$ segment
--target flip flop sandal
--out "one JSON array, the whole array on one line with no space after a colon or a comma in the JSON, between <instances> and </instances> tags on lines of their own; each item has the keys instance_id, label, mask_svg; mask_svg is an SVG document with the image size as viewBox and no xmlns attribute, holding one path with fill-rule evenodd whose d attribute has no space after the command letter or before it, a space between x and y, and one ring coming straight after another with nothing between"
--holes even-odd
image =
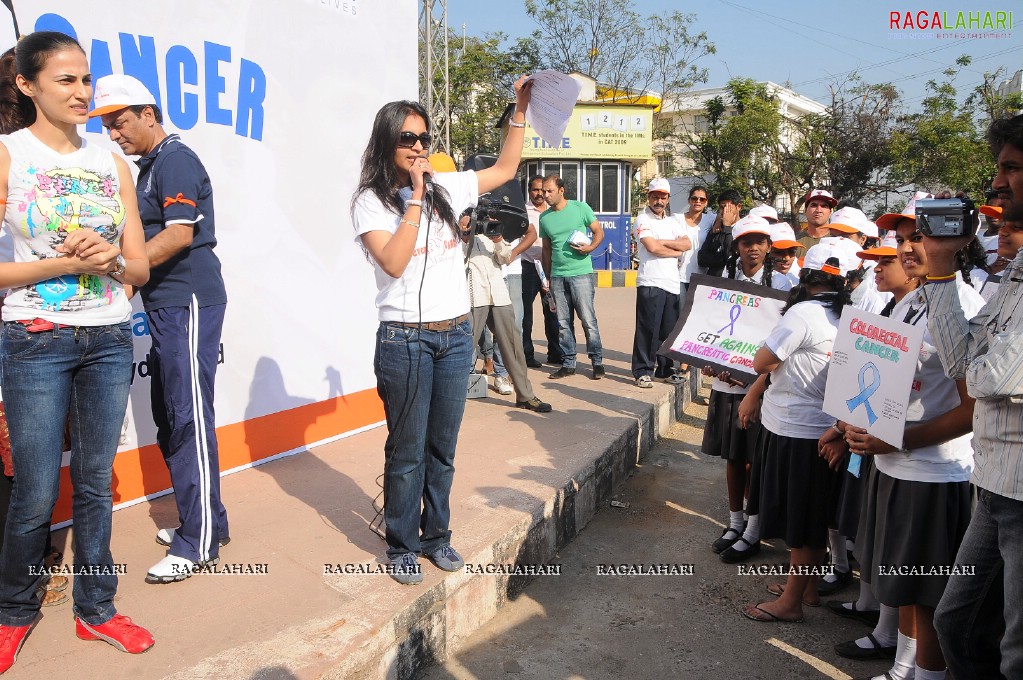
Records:
<instances>
[{"instance_id":1,"label":"flip flop sandal","mask_svg":"<svg viewBox=\"0 0 1023 680\"><path fill-rule=\"evenodd\" d=\"M60 592L66 590L69 584L69 580L67 576L57 574L50 577L47 581L45 585L46 590Z\"/></svg>"},{"instance_id":2,"label":"flip flop sandal","mask_svg":"<svg viewBox=\"0 0 1023 680\"><path fill-rule=\"evenodd\" d=\"M47 590L43 587L39 587L37 590L37 594L39 597L41 606L44 607L56 606L65 603L69 600L68 595L57 591Z\"/></svg>"},{"instance_id":3,"label":"flip flop sandal","mask_svg":"<svg viewBox=\"0 0 1023 680\"><path fill-rule=\"evenodd\" d=\"M752 613L749 609L750 605L747 605L741 608L740 612L744 617L753 621L767 623L802 623L804 618L792 619L785 619L777 616L761 608L761 605L766 603L764 601L751 606L756 613Z\"/></svg>"},{"instance_id":4,"label":"flip flop sandal","mask_svg":"<svg viewBox=\"0 0 1023 680\"><path fill-rule=\"evenodd\" d=\"M785 584L777 583L771 583L766 586L767 592L779 598L785 591ZM821 600L816 601L818 602L812 603L803 598L802 602L803 606L814 608L817 608L821 606Z\"/></svg>"}]
</instances>

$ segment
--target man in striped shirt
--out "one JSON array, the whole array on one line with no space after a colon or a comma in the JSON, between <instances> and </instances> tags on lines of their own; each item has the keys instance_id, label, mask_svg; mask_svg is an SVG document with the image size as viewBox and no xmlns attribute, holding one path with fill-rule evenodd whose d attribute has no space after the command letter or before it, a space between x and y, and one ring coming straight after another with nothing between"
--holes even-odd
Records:
<instances>
[{"instance_id":1,"label":"man in striped shirt","mask_svg":"<svg viewBox=\"0 0 1023 680\"><path fill-rule=\"evenodd\" d=\"M1023 541L1023 248L1004 271L998 291L976 317L967 322L955 294L955 253L967 244L968 238L925 238L930 273L924 291L929 305L928 325L948 376L955 379L965 378L970 396L975 397L974 436L975 468L972 479L978 490L978 503L957 558L957 564L973 568L973 575L952 576L933 619L949 669L957 679L998 677L1023 678ZM1023 115L993 122L987 137L998 164L993 189L1009 199L1002 212L1006 221L1023 220ZM992 641L978 630L988 624L991 610L1004 613L1005 630L1000 643L1000 670Z\"/></svg>"}]
</instances>

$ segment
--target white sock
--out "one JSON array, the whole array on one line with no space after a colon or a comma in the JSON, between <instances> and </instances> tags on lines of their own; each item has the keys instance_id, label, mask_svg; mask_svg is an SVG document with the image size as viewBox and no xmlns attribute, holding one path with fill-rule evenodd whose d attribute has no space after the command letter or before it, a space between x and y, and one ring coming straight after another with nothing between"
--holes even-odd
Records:
<instances>
[{"instance_id":1,"label":"white sock","mask_svg":"<svg viewBox=\"0 0 1023 680\"><path fill-rule=\"evenodd\" d=\"M896 656L893 666L888 672L891 677L895 680L912 680L916 677L916 640L908 637L899 631L897 638Z\"/></svg>"},{"instance_id":2,"label":"white sock","mask_svg":"<svg viewBox=\"0 0 1023 680\"><path fill-rule=\"evenodd\" d=\"M882 604L880 608L879 622L872 632L873 636L882 647L890 647L896 645L901 637L901 635L898 631L898 608L894 607L889 607ZM856 640L857 646L865 649L869 649L875 646L869 638L864 637Z\"/></svg>"},{"instance_id":3,"label":"white sock","mask_svg":"<svg viewBox=\"0 0 1023 680\"><path fill-rule=\"evenodd\" d=\"M738 542L732 546L732 549L738 552L743 552L747 549L747 543L752 544L756 543L759 539L759 515L750 515L746 529L743 535L744 542Z\"/></svg>"},{"instance_id":4,"label":"white sock","mask_svg":"<svg viewBox=\"0 0 1023 680\"><path fill-rule=\"evenodd\" d=\"M748 498L744 497L743 502L743 507L742 511L743 521L748 521L749 517L747 509L748 507Z\"/></svg>"},{"instance_id":5,"label":"white sock","mask_svg":"<svg viewBox=\"0 0 1023 680\"><path fill-rule=\"evenodd\" d=\"M855 549L855 542L847 538L846 541L846 545L847 553L852 553Z\"/></svg>"},{"instance_id":6,"label":"white sock","mask_svg":"<svg viewBox=\"0 0 1023 680\"><path fill-rule=\"evenodd\" d=\"M860 581L860 594L858 599L855 603L855 609L859 611L879 611L880 605L873 593L870 584Z\"/></svg>"},{"instance_id":7,"label":"white sock","mask_svg":"<svg viewBox=\"0 0 1023 680\"><path fill-rule=\"evenodd\" d=\"M735 531L735 533L741 535L743 530L744 514L742 511L730 511L729 528Z\"/></svg>"},{"instance_id":8,"label":"white sock","mask_svg":"<svg viewBox=\"0 0 1023 680\"><path fill-rule=\"evenodd\" d=\"M846 550L846 539L837 530L829 529L828 532L831 551L831 564L834 568L834 574L829 574L825 576L823 580L831 584L839 579L837 575L840 572L844 573L849 571L849 567L848 556Z\"/></svg>"},{"instance_id":9,"label":"white sock","mask_svg":"<svg viewBox=\"0 0 1023 680\"><path fill-rule=\"evenodd\" d=\"M915 668L915 680L944 680L946 677L947 670L936 671L924 669L917 665Z\"/></svg>"}]
</instances>

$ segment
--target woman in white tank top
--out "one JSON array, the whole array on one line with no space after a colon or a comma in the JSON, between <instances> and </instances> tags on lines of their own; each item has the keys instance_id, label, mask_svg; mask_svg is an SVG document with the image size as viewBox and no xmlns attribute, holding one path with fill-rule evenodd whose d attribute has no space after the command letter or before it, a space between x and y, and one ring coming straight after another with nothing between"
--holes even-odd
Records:
<instances>
[{"instance_id":1,"label":"woman in white tank top","mask_svg":"<svg viewBox=\"0 0 1023 680\"><path fill-rule=\"evenodd\" d=\"M114 609L118 573L110 553L112 468L126 407L132 368L132 334L128 321L131 312L124 285L143 286L149 279L149 268L132 179L125 162L81 138L77 126L86 122L93 87L84 50L73 38L57 32L38 32L22 37L13 56L0 60L0 123L7 134L0 136L0 201L5 202L4 230L13 241L13 255L0 264L0 289L9 289L3 309L2 371L3 389L15 474L4 543L0 558L0 673L10 667L36 618L40 604L35 591L50 519L58 495L65 423L70 422L72 448L69 470L73 487L75 573L73 594L77 637L87 640L106 640L123 651L139 653L153 645L153 636Z\"/></svg>"}]
</instances>

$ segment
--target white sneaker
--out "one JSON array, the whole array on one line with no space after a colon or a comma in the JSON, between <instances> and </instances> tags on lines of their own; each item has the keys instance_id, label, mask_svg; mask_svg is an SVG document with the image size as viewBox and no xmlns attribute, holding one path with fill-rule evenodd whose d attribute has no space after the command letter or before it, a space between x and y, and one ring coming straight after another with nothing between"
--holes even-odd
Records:
<instances>
[{"instance_id":1,"label":"white sneaker","mask_svg":"<svg viewBox=\"0 0 1023 680\"><path fill-rule=\"evenodd\" d=\"M155 539L158 544L168 547L171 545L174 535L176 532L176 528L165 528L163 529L159 529ZM231 538L223 538L218 542L221 547L225 546L230 542Z\"/></svg>"},{"instance_id":2,"label":"white sneaker","mask_svg":"<svg viewBox=\"0 0 1023 680\"><path fill-rule=\"evenodd\" d=\"M512 385L509 379L501 376L495 377L494 385L495 389L499 394L506 395L512 394L514 390Z\"/></svg>"},{"instance_id":3,"label":"white sneaker","mask_svg":"<svg viewBox=\"0 0 1023 680\"><path fill-rule=\"evenodd\" d=\"M145 579L147 583L170 583L184 580L191 576L197 564L185 558L169 554L150 568Z\"/></svg>"}]
</instances>

